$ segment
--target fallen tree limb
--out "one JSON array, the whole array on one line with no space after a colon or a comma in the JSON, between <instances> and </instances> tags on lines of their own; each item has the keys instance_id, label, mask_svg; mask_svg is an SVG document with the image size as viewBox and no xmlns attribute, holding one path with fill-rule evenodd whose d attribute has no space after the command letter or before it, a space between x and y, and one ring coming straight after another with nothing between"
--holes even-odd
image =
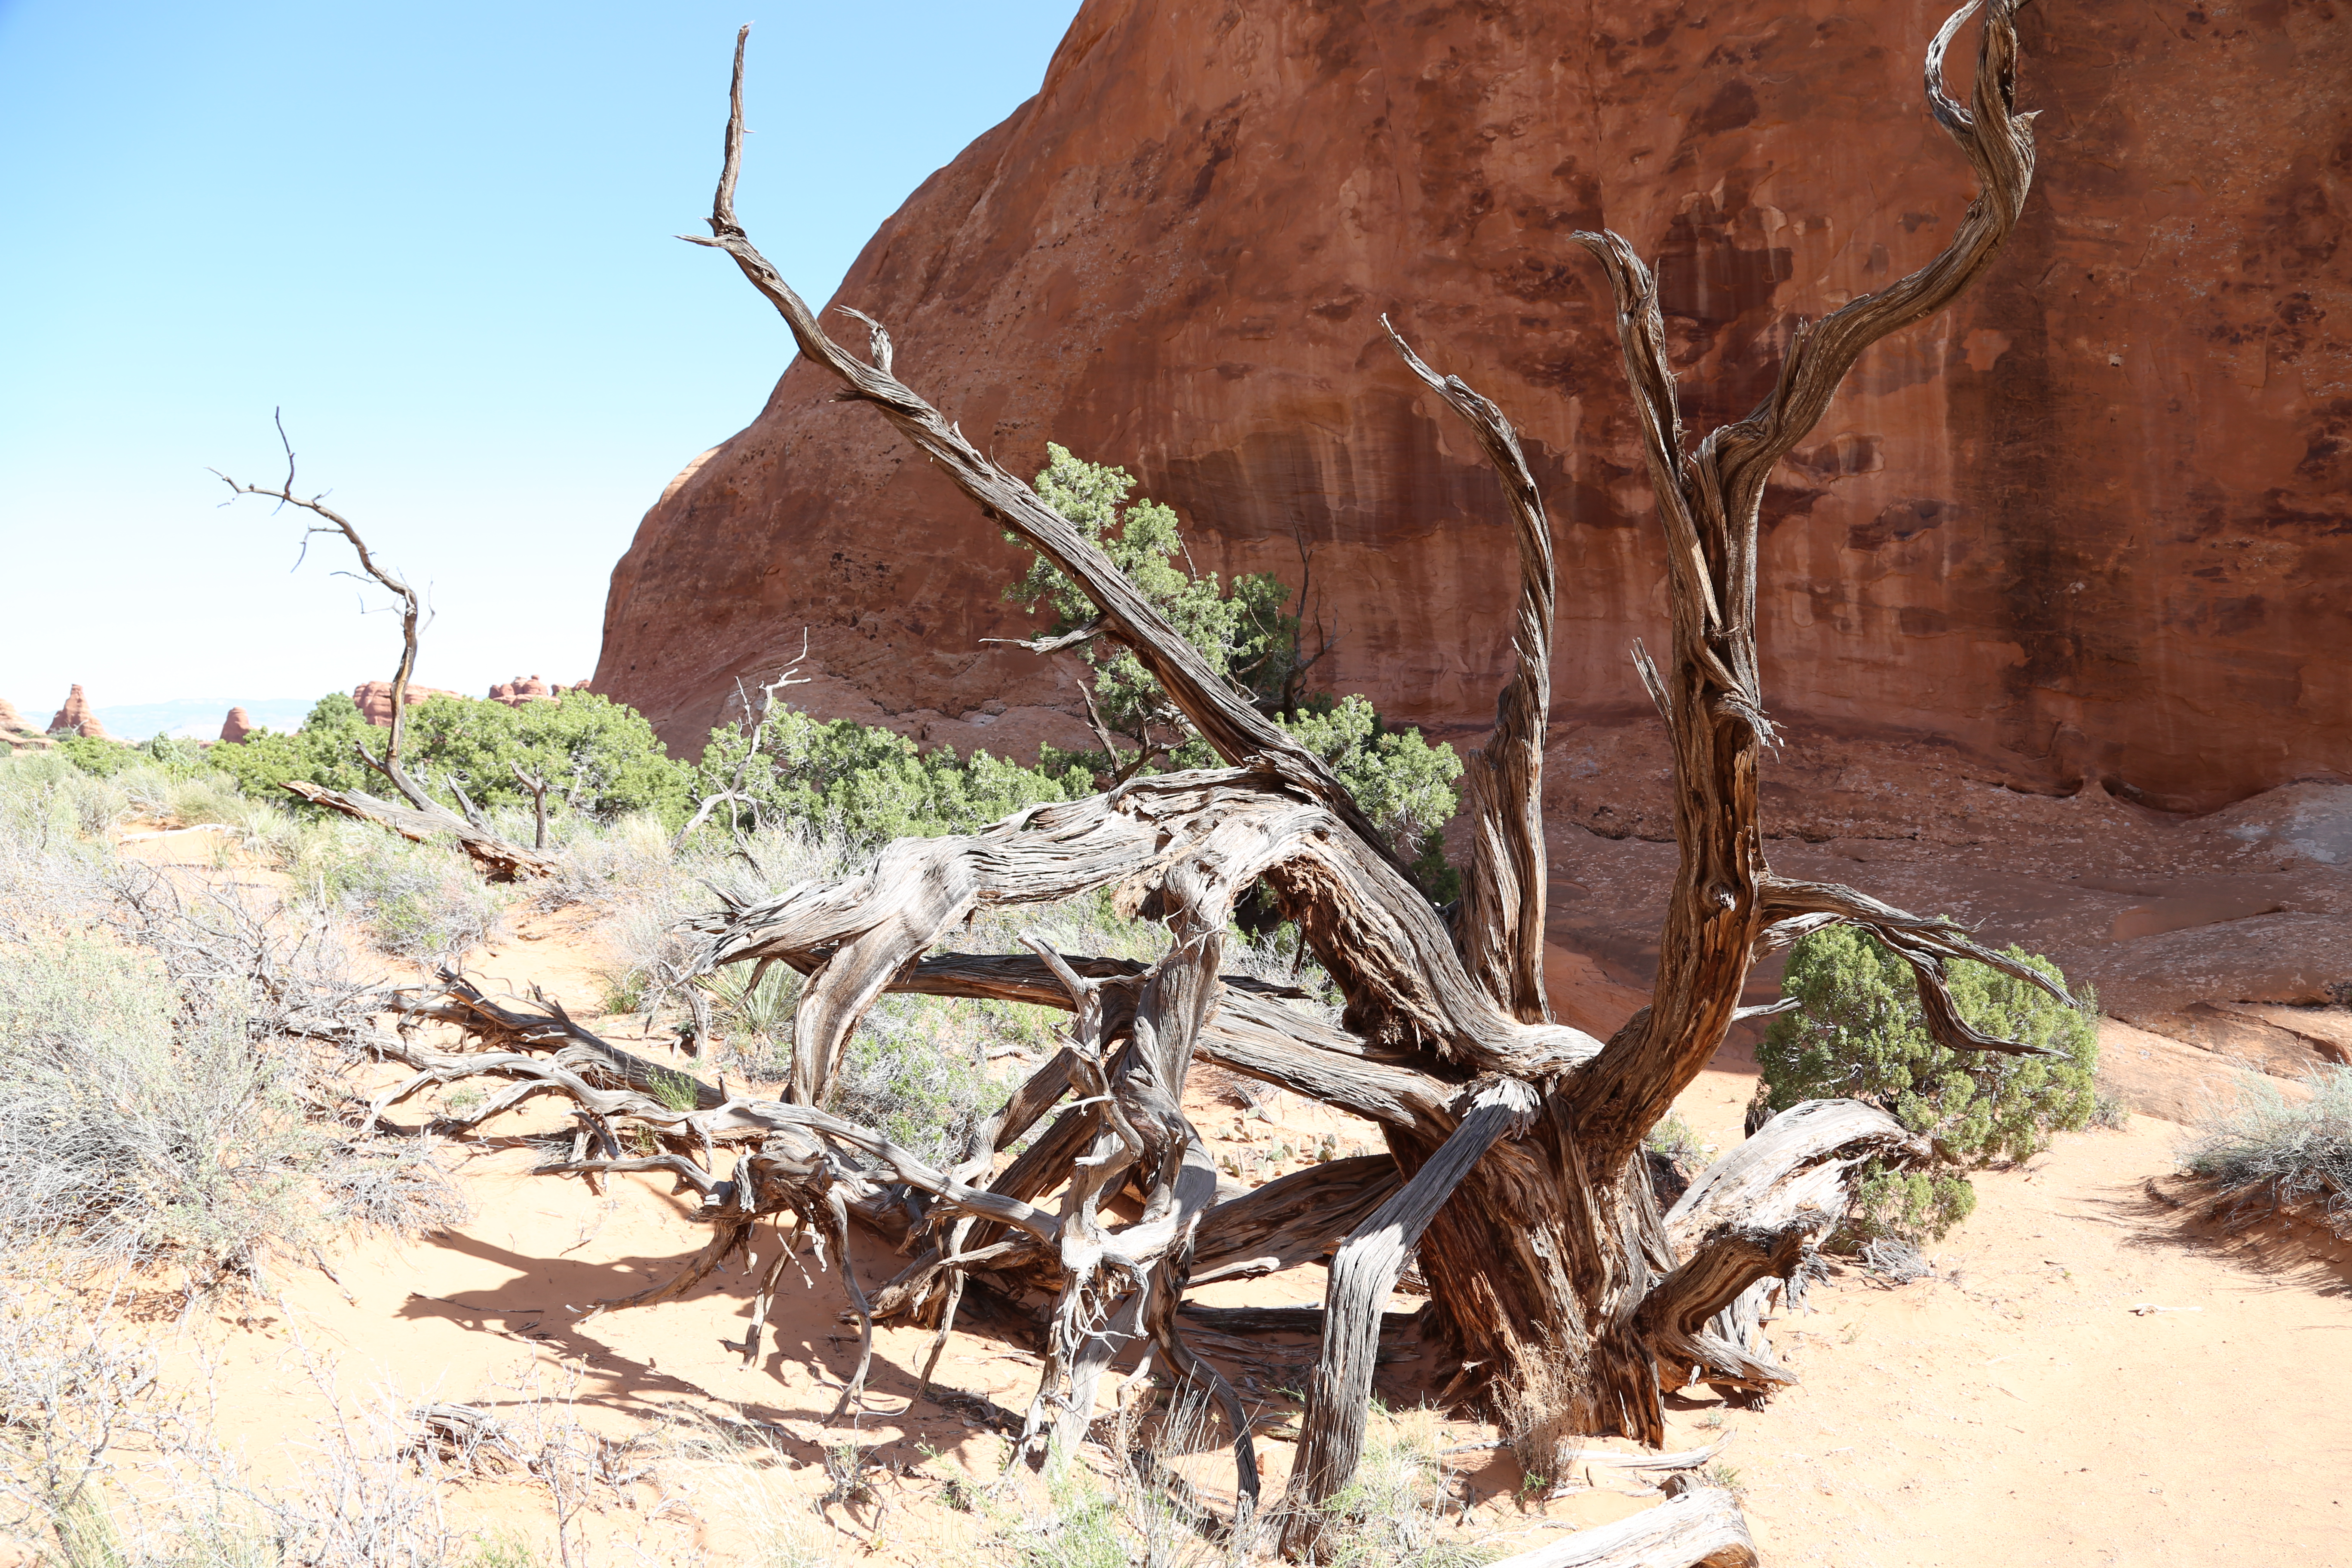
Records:
<instances>
[{"instance_id":1,"label":"fallen tree limb","mask_svg":"<svg viewBox=\"0 0 2352 1568\"><path fill-rule=\"evenodd\" d=\"M1537 1549L1497 1560L1486 1568L1755 1568L1759 1560L1733 1494L1718 1488L1696 1488L1651 1509L1614 1522L1581 1531Z\"/></svg>"}]
</instances>

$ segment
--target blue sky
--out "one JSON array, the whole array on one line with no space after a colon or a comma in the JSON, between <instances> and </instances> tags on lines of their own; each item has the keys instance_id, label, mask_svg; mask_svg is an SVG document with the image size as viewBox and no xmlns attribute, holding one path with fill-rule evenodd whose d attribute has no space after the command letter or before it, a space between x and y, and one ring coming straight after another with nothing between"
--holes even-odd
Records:
<instances>
[{"instance_id":1,"label":"blue sky","mask_svg":"<svg viewBox=\"0 0 2352 1568\"><path fill-rule=\"evenodd\" d=\"M670 237L702 230L717 165L733 28L753 21L742 213L757 241L803 293L825 299L865 241L922 179L1034 91L1077 0L715 7L707 4L182 4L0 0L0 692L37 723L80 681L97 706L311 695L388 673L398 640L391 616L362 616L342 553L319 547L297 572L299 522L250 499L229 507L208 467L273 483L283 474L270 413L282 405L308 490L323 489L436 603L418 678L475 693L516 672L573 680L593 668L609 569L674 471L754 416L791 352L782 326L721 257Z\"/></svg>"}]
</instances>

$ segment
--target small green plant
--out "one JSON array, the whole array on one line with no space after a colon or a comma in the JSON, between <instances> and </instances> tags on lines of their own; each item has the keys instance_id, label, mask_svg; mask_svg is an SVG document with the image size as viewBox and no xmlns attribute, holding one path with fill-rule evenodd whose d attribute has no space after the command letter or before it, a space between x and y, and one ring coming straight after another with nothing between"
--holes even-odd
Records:
<instances>
[{"instance_id":1,"label":"small green plant","mask_svg":"<svg viewBox=\"0 0 2352 1568\"><path fill-rule=\"evenodd\" d=\"M1645 1137L1645 1144L1649 1149L1672 1160L1687 1173L1695 1173L1706 1163L1706 1152L1696 1132L1679 1111L1671 1111L1654 1125Z\"/></svg>"},{"instance_id":2,"label":"small green plant","mask_svg":"<svg viewBox=\"0 0 2352 1568\"><path fill-rule=\"evenodd\" d=\"M1428 895L1442 904L1459 895L1459 878L1444 860L1440 828L1456 811L1461 762L1449 747L1425 742L1417 729L1391 730L1366 698L1307 691L1304 678L1321 655L1307 656L1301 647L1301 616L1288 609L1292 590L1272 573L1238 577L1229 586L1194 568L1176 512L1157 501L1130 498L1136 480L1123 469L1084 461L1058 445L1048 444L1049 463L1035 479L1036 491L1095 542L1216 671L1238 682L1262 710L1327 762L1398 852L1411 861ZM1153 677L1124 646L1097 638L1077 646L1107 729L1136 748L1132 756L1090 755L1081 760L1107 771L1212 765L1215 758ZM1055 634L1077 630L1097 616L1092 600L1041 553L1005 597L1034 612L1052 611Z\"/></svg>"},{"instance_id":3,"label":"small green plant","mask_svg":"<svg viewBox=\"0 0 2352 1568\"><path fill-rule=\"evenodd\" d=\"M2096 1088L2090 1124L2107 1130L2119 1131L2126 1129L2129 1123L2129 1110L2121 1099L2105 1088Z\"/></svg>"},{"instance_id":4,"label":"small green plant","mask_svg":"<svg viewBox=\"0 0 2352 1568\"><path fill-rule=\"evenodd\" d=\"M690 1112L698 1106L697 1080L690 1075L656 1067L648 1075L648 1088L653 1097L662 1104L673 1110Z\"/></svg>"},{"instance_id":5,"label":"small green plant","mask_svg":"<svg viewBox=\"0 0 2352 1568\"><path fill-rule=\"evenodd\" d=\"M1908 966L1866 932L1838 925L1810 933L1791 952L1783 989L1800 1006L1775 1020L1758 1053L1766 1110L1777 1113L1807 1100L1852 1097L1877 1106L1932 1142L1933 1158L1919 1169L1895 1169L1875 1162L1866 1168L1840 1239L1850 1247L1884 1236L1916 1242L1937 1238L1973 1210L1976 1199L1965 1170L2000 1161L2019 1162L2047 1147L2053 1132L2082 1127L2093 1112L2096 1053L2095 997L2083 986L2078 1009L1988 965L1962 960L1950 964L1949 991L1960 1016L1981 1032L2044 1047L2053 1056L1948 1050L1928 1034ZM2056 964L2011 946L2007 955L2063 983Z\"/></svg>"},{"instance_id":6,"label":"small green plant","mask_svg":"<svg viewBox=\"0 0 2352 1568\"><path fill-rule=\"evenodd\" d=\"M1743 1498L1748 1490L1740 1469L1718 1461L1710 1466L1705 1473L1705 1479L1708 1484L1731 1493L1736 1498Z\"/></svg>"},{"instance_id":7,"label":"small green plant","mask_svg":"<svg viewBox=\"0 0 2352 1568\"><path fill-rule=\"evenodd\" d=\"M1047 1508L1021 1518L1003 1532L1003 1539L1022 1568L1128 1568L1132 1560L1114 1496L1095 1485L1079 1467L1057 1451L1047 1458L1045 1477Z\"/></svg>"},{"instance_id":8,"label":"small green plant","mask_svg":"<svg viewBox=\"0 0 2352 1568\"><path fill-rule=\"evenodd\" d=\"M503 1529L493 1531L476 1538L464 1568L541 1568L545 1559L524 1535L516 1531Z\"/></svg>"},{"instance_id":9,"label":"small green plant","mask_svg":"<svg viewBox=\"0 0 2352 1568\"><path fill-rule=\"evenodd\" d=\"M1471 1568L1494 1553L1442 1521L1450 1498L1437 1443L1438 1426L1433 1413L1424 1410L1391 1415L1375 1399L1370 1415L1363 1455L1354 1479L1324 1504L1333 1521L1318 1558L1339 1568Z\"/></svg>"}]
</instances>

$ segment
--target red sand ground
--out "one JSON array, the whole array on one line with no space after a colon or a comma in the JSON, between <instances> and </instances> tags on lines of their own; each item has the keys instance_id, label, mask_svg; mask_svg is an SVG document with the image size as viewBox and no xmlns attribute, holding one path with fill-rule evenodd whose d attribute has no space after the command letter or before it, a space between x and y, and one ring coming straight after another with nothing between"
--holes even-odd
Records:
<instances>
[{"instance_id":1,"label":"red sand ground","mask_svg":"<svg viewBox=\"0 0 2352 1568\"><path fill-rule=\"evenodd\" d=\"M2168 1181L2179 1128L2137 1117L2126 1130L2066 1135L2026 1169L1980 1175L1978 1212L1935 1253L1936 1277L1891 1289L1849 1270L1816 1288L1808 1312L1773 1326L1774 1345L1805 1380L1759 1411L1721 1407L1704 1391L1670 1401L1670 1447L1697 1447L1723 1434L1767 1562L1854 1568L2049 1561L2107 1564L2352 1563L2352 1248L2291 1229L2230 1243L2192 1220ZM851 1440L874 1445L884 1509L835 1505L810 1543L832 1555L928 1563L943 1550L971 1552L998 1526L948 1505L950 1477L992 1477L1004 1447L968 1402L906 1408L929 1332L883 1330L866 1416L856 1430L824 1426L856 1347L835 1279L786 1277L758 1365L740 1364L750 1281L729 1272L678 1301L574 1323L574 1310L665 1278L704 1239L666 1182L625 1175L600 1199L578 1182L527 1176L533 1153L491 1139L451 1156L475 1215L446 1236L405 1245L353 1237L318 1268L289 1268L274 1302L222 1309L203 1334L215 1371L205 1379L183 1353L174 1378L208 1384L222 1433L266 1474L291 1474L326 1404L315 1369L331 1365L343 1396L381 1385L399 1409L433 1397L518 1410L517 1389L575 1386L579 1418L616 1436L662 1415L743 1415L775 1432L805 1496L824 1490L824 1449ZM584 1521L593 1562L677 1562L743 1545L724 1505L668 1473ZM1518 1552L1558 1537L1541 1520L1601 1522L1654 1500L1625 1471L1556 1502L1521 1504L1521 1478L1506 1452L1457 1455L1479 1503L1459 1527ZM584 1014L594 1006L596 951L583 914L520 918L517 937L474 966L516 992L534 983ZM1284 1095L1263 1122L1203 1100L1192 1107L1213 1149L1236 1155L1369 1141L1366 1131ZM1019 1411L1034 1388L1039 1360L996 1326L966 1320L941 1359L940 1383ZM1684 1115L1708 1142L1734 1142L1754 1082L1753 1063L1733 1047L1681 1098ZM1322 1273L1314 1268L1202 1292L1213 1303L1319 1301ZM545 1494L509 1483L471 1487L471 1507L545 1538ZM1260 1450L1271 1497L1287 1474L1290 1406L1253 1376L1244 1391L1268 1402ZM1449 1373L1425 1357L1385 1369L1384 1394L1408 1406ZM871 1289L899 1261L860 1235L856 1266ZM486 1130L495 1136L561 1119L528 1107ZM1492 1430L1467 1419L1446 1423L1451 1444L1491 1438Z\"/></svg>"}]
</instances>

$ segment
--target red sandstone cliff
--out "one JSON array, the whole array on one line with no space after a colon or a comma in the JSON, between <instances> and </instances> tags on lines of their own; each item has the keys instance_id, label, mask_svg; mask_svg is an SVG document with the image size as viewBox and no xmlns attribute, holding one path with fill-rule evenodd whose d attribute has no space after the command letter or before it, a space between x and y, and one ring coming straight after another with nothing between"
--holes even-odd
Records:
<instances>
[{"instance_id":1,"label":"red sandstone cliff","mask_svg":"<svg viewBox=\"0 0 2352 1568\"><path fill-rule=\"evenodd\" d=\"M1922 112L1916 67L1942 3L1727 0L1715 6L1289 5L1246 0L1220 10L1088 0L1033 100L925 184L869 244L837 296L889 324L903 374L1016 471L1039 467L1047 439L1129 468L1187 517L1202 565L1297 574L1298 535L1345 637L1328 676L1402 720L1483 726L1503 670L1510 543L1491 477L1380 340L1386 310L1433 363L1468 377L1517 420L1555 517L1562 594L1555 690L1564 718L1639 710L1626 645L1661 633L1658 552L1598 272L1567 234L1608 224L1657 260L1695 425L1746 411L1790 327L1929 257L1968 200L1965 164ZM2302 773L2352 770L2352 28L2323 0L2263 0L2236 9L2043 5L2026 12L2025 92L2041 117L2041 175L2024 223L1992 274L1951 312L1873 350L1771 498L1762 604L1768 694L1780 714L1820 726L1948 736L2036 786L2094 778L2153 805L2206 808ZM1019 556L875 417L795 367L756 422L680 474L614 570L595 685L691 745L747 677L773 673L813 632L807 703L968 744L1035 732L1069 695L1050 666L979 640L1023 626L998 596ZM768 150L746 178L780 180L789 150Z\"/></svg>"}]
</instances>

